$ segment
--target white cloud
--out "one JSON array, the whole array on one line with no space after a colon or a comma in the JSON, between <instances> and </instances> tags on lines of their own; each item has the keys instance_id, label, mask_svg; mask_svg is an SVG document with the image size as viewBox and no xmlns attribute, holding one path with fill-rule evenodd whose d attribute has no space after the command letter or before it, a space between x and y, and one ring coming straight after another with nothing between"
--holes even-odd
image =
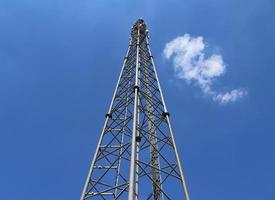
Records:
<instances>
[{"instance_id":1,"label":"white cloud","mask_svg":"<svg viewBox=\"0 0 275 200\"><path fill-rule=\"evenodd\" d=\"M247 94L246 90L240 89L235 89L229 92L222 93L218 93L212 90L212 85L214 80L226 72L226 66L221 55L217 54L213 54L206 58L205 51L206 46L202 37L192 37L188 34L184 34L183 36L178 37L167 43L163 52L166 59L172 59L177 77L185 80L189 83L191 82L200 87L205 94L212 96L213 100L217 101L221 103L226 103L233 102Z\"/></svg>"},{"instance_id":2,"label":"white cloud","mask_svg":"<svg viewBox=\"0 0 275 200\"><path fill-rule=\"evenodd\" d=\"M242 89L235 89L229 92L223 93L221 93L216 94L213 96L213 100L218 101L221 103L225 104L226 103L233 102L242 97L246 95L247 95L247 91Z\"/></svg>"}]
</instances>

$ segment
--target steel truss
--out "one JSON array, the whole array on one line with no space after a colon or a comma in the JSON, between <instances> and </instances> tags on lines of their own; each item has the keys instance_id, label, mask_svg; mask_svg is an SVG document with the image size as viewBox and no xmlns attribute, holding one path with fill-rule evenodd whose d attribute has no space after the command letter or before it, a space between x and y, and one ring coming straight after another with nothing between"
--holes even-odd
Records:
<instances>
[{"instance_id":1,"label":"steel truss","mask_svg":"<svg viewBox=\"0 0 275 200\"><path fill-rule=\"evenodd\" d=\"M87 179L82 193L81 200L92 199L104 199L152 200L163 200L165 199L174 200L179 198L189 200L189 197L177 149L170 122L169 114L166 108L151 52L149 48L148 39L148 32L145 24L143 20L139 19L133 26L131 30L131 37L129 46L115 90L109 110L107 114L102 132L91 165Z\"/></svg>"}]
</instances>

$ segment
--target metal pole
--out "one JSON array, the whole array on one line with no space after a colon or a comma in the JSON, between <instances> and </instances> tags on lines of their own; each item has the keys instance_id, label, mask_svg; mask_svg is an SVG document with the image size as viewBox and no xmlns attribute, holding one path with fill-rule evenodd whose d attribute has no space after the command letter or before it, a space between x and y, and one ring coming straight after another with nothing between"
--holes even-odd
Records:
<instances>
[{"instance_id":1,"label":"metal pole","mask_svg":"<svg viewBox=\"0 0 275 200\"><path fill-rule=\"evenodd\" d=\"M190 199L186 183L184 176L183 169L181 165L181 164L178 152L175 141L171 125L168 112L166 107L162 92L160 85L160 84L157 73L154 62L149 45L148 38L148 37L146 38L149 52L151 60L155 74L158 85L158 86L160 93L161 98L163 103L165 115L167 120L168 125L173 145L176 158L180 173L181 179L182 184L186 200L190 200Z\"/></svg>"},{"instance_id":2,"label":"metal pole","mask_svg":"<svg viewBox=\"0 0 275 200\"><path fill-rule=\"evenodd\" d=\"M135 178L135 173L136 149L136 137L137 125L136 127L137 121L137 112L138 96L139 88L138 84L139 58L139 36L140 30L138 25L137 45L136 56L136 70L135 75L136 75L135 79L134 94L135 92L134 103L133 124L132 135L132 137L131 154L130 169L129 188L128 200L134 200L134 196Z\"/></svg>"},{"instance_id":3,"label":"metal pole","mask_svg":"<svg viewBox=\"0 0 275 200\"><path fill-rule=\"evenodd\" d=\"M109 109L108 113L107 113L103 128L103 129L100 136L99 141L97 145L95 153L93 157L93 159L91 163L91 167L90 167L88 175L84 186L80 200L84 200L85 194L86 191L90 180L95 162L97 154L98 154L99 148L103 138L104 132L105 129L108 121L111 115L111 111L112 107L115 97L118 87L120 81L125 65L128 58L130 47L132 40L130 40L128 49L123 64L116 86L112 99Z\"/></svg>"},{"instance_id":4,"label":"metal pole","mask_svg":"<svg viewBox=\"0 0 275 200\"><path fill-rule=\"evenodd\" d=\"M136 163L138 163L139 159L140 144L140 140L141 142L139 127L140 129L140 99L138 99L137 106L138 110L137 111L137 134L136 138L138 138L136 146L137 146L136 155ZM138 200L139 196L139 165L136 165L136 178L135 182L136 182L135 188L136 196L136 200ZM140 70L138 72L139 74L139 78L140 76ZM139 81L138 80L140 86L140 79Z\"/></svg>"}]
</instances>

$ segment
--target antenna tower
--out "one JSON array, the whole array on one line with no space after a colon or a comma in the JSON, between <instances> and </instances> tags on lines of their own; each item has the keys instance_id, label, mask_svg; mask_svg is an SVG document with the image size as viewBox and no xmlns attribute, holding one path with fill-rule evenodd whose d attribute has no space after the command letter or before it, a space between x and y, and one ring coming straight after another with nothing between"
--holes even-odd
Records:
<instances>
[{"instance_id":1,"label":"antenna tower","mask_svg":"<svg viewBox=\"0 0 275 200\"><path fill-rule=\"evenodd\" d=\"M138 19L134 24L131 30L130 42L126 56L124 60L117 84L114 93L96 149L82 194L81 200L103 200L112 199L117 200L173 200L182 199L189 200L189 196L185 180L170 121L170 117L166 107L153 59L149 46L148 39L148 31L144 20Z\"/></svg>"}]
</instances>

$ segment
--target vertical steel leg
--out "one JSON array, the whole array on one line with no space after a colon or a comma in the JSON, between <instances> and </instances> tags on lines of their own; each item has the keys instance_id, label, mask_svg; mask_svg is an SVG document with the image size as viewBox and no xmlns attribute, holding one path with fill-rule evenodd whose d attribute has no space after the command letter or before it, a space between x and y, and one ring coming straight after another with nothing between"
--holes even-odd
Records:
<instances>
[{"instance_id":1,"label":"vertical steel leg","mask_svg":"<svg viewBox=\"0 0 275 200\"><path fill-rule=\"evenodd\" d=\"M137 107L139 99L138 100L139 85L138 87L139 62L139 35L140 31L138 26L137 50L136 53L136 74L134 90L135 95L134 100L134 104L133 123L132 140L131 153L130 170L129 187L129 191L128 200L134 200L135 194L134 190L135 184L136 163L136 146L137 126L137 112L138 108Z\"/></svg>"},{"instance_id":2,"label":"vertical steel leg","mask_svg":"<svg viewBox=\"0 0 275 200\"><path fill-rule=\"evenodd\" d=\"M104 131L106 128L107 123L109 119L110 115L105 115L107 116L106 117L102 131L100 136L99 141L97 145L95 153L93 157L93 159L91 163L88 175L84 186L80 200L84 200L87 189L94 166L96 159L96 157L98 153L100 145L102 141L104 133ZM116 86L112 99L108 112L108 114L112 113L111 112L112 107L115 97L115 96L117 92L119 83L122 76L123 71L125 67L126 62L129 54L131 42L133 40L130 40L130 42L122 67Z\"/></svg>"}]
</instances>

